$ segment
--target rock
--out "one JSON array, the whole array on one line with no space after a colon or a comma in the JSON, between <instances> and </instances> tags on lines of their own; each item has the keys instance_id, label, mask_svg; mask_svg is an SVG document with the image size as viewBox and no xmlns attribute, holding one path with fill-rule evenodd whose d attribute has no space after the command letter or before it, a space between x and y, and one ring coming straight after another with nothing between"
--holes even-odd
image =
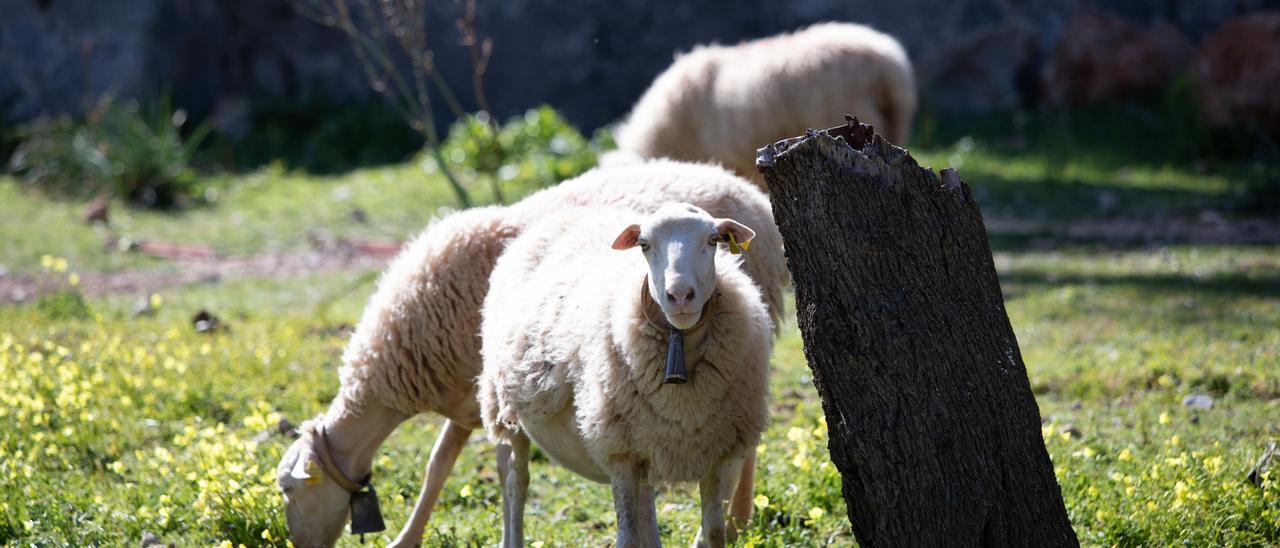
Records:
<instances>
[{"instance_id":1,"label":"rock","mask_svg":"<svg viewBox=\"0 0 1280 548\"><path fill-rule=\"evenodd\" d=\"M1220 128L1256 124L1280 135L1280 65L1280 12L1260 12L1235 18L1204 39L1194 57L1192 64L1192 73L1202 116L1209 125Z\"/></svg>"},{"instance_id":2,"label":"rock","mask_svg":"<svg viewBox=\"0 0 1280 548\"><path fill-rule=\"evenodd\" d=\"M1275 464L1276 461L1280 461L1280 449L1277 448L1277 443L1273 440L1260 457L1247 476L1248 481L1254 485L1260 487L1262 486L1262 474Z\"/></svg>"},{"instance_id":3,"label":"rock","mask_svg":"<svg viewBox=\"0 0 1280 548\"><path fill-rule=\"evenodd\" d=\"M131 316L135 318L153 315L155 311L151 304L149 296L142 296L135 301L132 308Z\"/></svg>"},{"instance_id":4,"label":"rock","mask_svg":"<svg viewBox=\"0 0 1280 548\"><path fill-rule=\"evenodd\" d=\"M141 544L141 548L155 547L168 546L156 535L148 531L144 531L142 535Z\"/></svg>"},{"instance_id":5,"label":"rock","mask_svg":"<svg viewBox=\"0 0 1280 548\"><path fill-rule=\"evenodd\" d=\"M107 196L104 195L97 198L86 207L82 215L82 219L85 224L101 223L106 225L109 221L109 202Z\"/></svg>"},{"instance_id":6,"label":"rock","mask_svg":"<svg viewBox=\"0 0 1280 548\"><path fill-rule=\"evenodd\" d=\"M1185 397L1182 401L1182 405L1187 408L1205 410L1214 408L1214 399L1210 396L1202 394L1193 394Z\"/></svg>"},{"instance_id":7,"label":"rock","mask_svg":"<svg viewBox=\"0 0 1280 548\"><path fill-rule=\"evenodd\" d=\"M352 208L349 214L350 221L360 224L368 224L368 214L363 208Z\"/></svg>"},{"instance_id":8,"label":"rock","mask_svg":"<svg viewBox=\"0 0 1280 548\"><path fill-rule=\"evenodd\" d=\"M1061 105L1075 105L1104 100L1123 99L1165 89L1184 68L1191 52L1191 43L1177 29L1167 24L1159 24L1146 31L1116 16L1097 12L1087 11L1075 15L1064 28L1046 72L1045 87L1051 102Z\"/></svg>"},{"instance_id":9,"label":"rock","mask_svg":"<svg viewBox=\"0 0 1280 548\"><path fill-rule=\"evenodd\" d=\"M193 318L192 322L196 331L200 333L210 333L224 327L219 318L206 310L201 309Z\"/></svg>"}]
</instances>

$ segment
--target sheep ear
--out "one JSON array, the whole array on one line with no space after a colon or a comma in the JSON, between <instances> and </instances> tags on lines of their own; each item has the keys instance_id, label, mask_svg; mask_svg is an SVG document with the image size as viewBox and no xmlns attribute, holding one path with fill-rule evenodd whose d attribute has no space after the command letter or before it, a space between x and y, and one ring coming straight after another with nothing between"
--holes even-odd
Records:
<instances>
[{"instance_id":1,"label":"sheep ear","mask_svg":"<svg viewBox=\"0 0 1280 548\"><path fill-rule=\"evenodd\" d=\"M638 224L632 224L624 229L616 238L612 244L612 248L616 250L625 250L636 246L640 235L641 229Z\"/></svg>"},{"instance_id":2,"label":"sheep ear","mask_svg":"<svg viewBox=\"0 0 1280 548\"><path fill-rule=\"evenodd\" d=\"M290 477L304 482L309 485L317 483L324 477L308 451L300 451L298 457L290 473Z\"/></svg>"},{"instance_id":3,"label":"sheep ear","mask_svg":"<svg viewBox=\"0 0 1280 548\"><path fill-rule=\"evenodd\" d=\"M744 250L748 247L750 242L755 236L755 232L748 227L734 220L726 218L716 219L716 225L718 233L722 241L740 246Z\"/></svg>"}]
</instances>

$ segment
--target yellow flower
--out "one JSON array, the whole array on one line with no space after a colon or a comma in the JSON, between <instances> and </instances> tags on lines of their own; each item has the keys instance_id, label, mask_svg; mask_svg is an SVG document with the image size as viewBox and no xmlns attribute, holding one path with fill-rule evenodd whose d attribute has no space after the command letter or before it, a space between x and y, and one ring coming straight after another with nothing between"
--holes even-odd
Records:
<instances>
[{"instance_id":1,"label":"yellow flower","mask_svg":"<svg viewBox=\"0 0 1280 548\"><path fill-rule=\"evenodd\" d=\"M1174 446L1178 446L1180 443L1180 438L1178 435L1174 435L1168 441L1169 445Z\"/></svg>"},{"instance_id":2,"label":"yellow flower","mask_svg":"<svg viewBox=\"0 0 1280 548\"><path fill-rule=\"evenodd\" d=\"M153 293L150 295L149 302L150 306L154 309L159 308L163 305L163 299L159 293Z\"/></svg>"},{"instance_id":3,"label":"yellow flower","mask_svg":"<svg viewBox=\"0 0 1280 548\"><path fill-rule=\"evenodd\" d=\"M808 459L804 453L797 453L792 460L792 464L796 467L802 470L807 470L811 467Z\"/></svg>"},{"instance_id":4,"label":"yellow flower","mask_svg":"<svg viewBox=\"0 0 1280 548\"><path fill-rule=\"evenodd\" d=\"M472 494L472 488L469 484L463 486L460 491L459 494L461 497L466 498L470 497Z\"/></svg>"},{"instance_id":5,"label":"yellow flower","mask_svg":"<svg viewBox=\"0 0 1280 548\"><path fill-rule=\"evenodd\" d=\"M71 273L68 277L68 283L72 286L77 286L80 281L80 276L76 273Z\"/></svg>"},{"instance_id":6,"label":"yellow flower","mask_svg":"<svg viewBox=\"0 0 1280 548\"><path fill-rule=\"evenodd\" d=\"M1094 457L1097 453L1095 450L1088 446L1086 446L1081 449L1073 453L1072 456L1087 459Z\"/></svg>"},{"instance_id":7,"label":"yellow flower","mask_svg":"<svg viewBox=\"0 0 1280 548\"><path fill-rule=\"evenodd\" d=\"M790 441L795 442L799 442L805 437L806 433L805 431L797 427L791 427L787 433L787 437Z\"/></svg>"},{"instance_id":8,"label":"yellow flower","mask_svg":"<svg viewBox=\"0 0 1280 548\"><path fill-rule=\"evenodd\" d=\"M1147 501L1146 506L1149 510L1153 510L1157 509L1157 504L1153 501Z\"/></svg>"},{"instance_id":9,"label":"yellow flower","mask_svg":"<svg viewBox=\"0 0 1280 548\"><path fill-rule=\"evenodd\" d=\"M1125 448L1118 456L1118 460L1126 462L1131 461L1133 458L1131 450L1129 448Z\"/></svg>"},{"instance_id":10,"label":"yellow flower","mask_svg":"<svg viewBox=\"0 0 1280 548\"><path fill-rule=\"evenodd\" d=\"M46 254L41 256L41 267L47 270L52 269L54 262L54 258L50 255Z\"/></svg>"},{"instance_id":11,"label":"yellow flower","mask_svg":"<svg viewBox=\"0 0 1280 548\"><path fill-rule=\"evenodd\" d=\"M273 536L271 534L269 529L264 529L261 534L261 538L268 541L269 542L273 540Z\"/></svg>"},{"instance_id":12,"label":"yellow flower","mask_svg":"<svg viewBox=\"0 0 1280 548\"><path fill-rule=\"evenodd\" d=\"M754 505L758 508L763 509L768 507L770 503L769 498L763 494L758 494L754 499Z\"/></svg>"},{"instance_id":13,"label":"yellow flower","mask_svg":"<svg viewBox=\"0 0 1280 548\"><path fill-rule=\"evenodd\" d=\"M1171 421L1169 414L1166 412L1162 412L1158 419L1160 425L1168 425Z\"/></svg>"},{"instance_id":14,"label":"yellow flower","mask_svg":"<svg viewBox=\"0 0 1280 548\"><path fill-rule=\"evenodd\" d=\"M822 518L825 514L825 510L819 507L814 507L809 510L808 515L811 520L817 520Z\"/></svg>"}]
</instances>

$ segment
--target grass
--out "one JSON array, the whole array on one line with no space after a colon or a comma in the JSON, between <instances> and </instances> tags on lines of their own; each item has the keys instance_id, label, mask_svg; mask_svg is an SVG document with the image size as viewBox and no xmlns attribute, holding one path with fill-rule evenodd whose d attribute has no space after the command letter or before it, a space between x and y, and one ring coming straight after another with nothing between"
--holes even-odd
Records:
<instances>
[{"instance_id":1,"label":"grass","mask_svg":"<svg viewBox=\"0 0 1280 548\"><path fill-rule=\"evenodd\" d=\"M131 317L134 294L83 298L69 285L66 292L23 305L0 307L0 491L0 544L73 545L138 543L145 530L175 544L281 545L286 534L273 467L290 440L273 431L280 417L296 422L317 415L337 391L336 369L345 340L340 328L356 321L370 289L359 273L343 271L284 280L247 279L164 290L154 317ZM1280 472L1272 471L1261 488L1243 479L1267 443L1280 432L1280 247L1173 244L1157 247L1063 241L1044 249L1002 245L993 238L1008 309L1044 419L1043 432L1074 528L1085 545L1274 545L1280 543ZM395 239L414 233L451 198L442 182L407 164L321 178L269 169L224 181L215 205L177 214L114 210L115 230L132 237L209 242L223 254L300 248L310 227L348 236ZM984 212L1067 222L1101 216L1093 207L1101 191L1117 193L1108 215L1131 217L1196 215L1202 207L1228 211L1238 180L1229 171L1201 173L1180 163L1137 162L1120 178L1116 160L1084 153L1059 168L1035 146L1010 151L997 134L960 146L949 140L917 152L923 164L946 165L964 148L962 172L983 201ZM772 420L761 447L756 519L739 546L853 544L836 472L826 456L823 415L803 358L799 335L793 322L784 328L773 355ZM173 266L101 249L103 234L75 222L80 205L33 199L0 182L0 263L23 274L63 277L72 272ZM535 453L527 534L547 546L608 544L615 520L607 488L581 480ZM448 482L427 536L428 545L493 545L499 538L496 476L488 442L475 435ZM439 419L423 416L398 429L374 463L390 532L370 537L375 543L389 542L410 511ZM696 492L688 485L661 492L657 501L664 543L687 544L697 528ZM217 313L230 328L215 334L194 333L189 317L201 307ZM1213 396L1214 408L1193 411L1180 403L1191 393ZM39 258L46 253L67 259L67 270L48 275ZM369 212L368 225L349 220L353 206Z\"/></svg>"}]
</instances>

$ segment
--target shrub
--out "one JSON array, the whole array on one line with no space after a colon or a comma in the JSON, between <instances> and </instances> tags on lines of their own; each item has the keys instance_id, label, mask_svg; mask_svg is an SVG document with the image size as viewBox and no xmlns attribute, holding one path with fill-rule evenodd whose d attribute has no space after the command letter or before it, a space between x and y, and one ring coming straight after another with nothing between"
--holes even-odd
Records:
<instances>
[{"instance_id":1,"label":"shrub","mask_svg":"<svg viewBox=\"0 0 1280 548\"><path fill-rule=\"evenodd\" d=\"M488 115L483 112L462 118L454 123L443 145L443 157L463 176L473 179L488 177L507 189L519 192L545 187L579 174L596 165L598 155L612 143L606 133L598 131L590 141L549 106L544 105L513 118L495 131L490 127Z\"/></svg>"},{"instance_id":2,"label":"shrub","mask_svg":"<svg viewBox=\"0 0 1280 548\"><path fill-rule=\"evenodd\" d=\"M106 98L80 123L65 115L39 119L18 128L17 135L20 142L10 160L10 168L23 184L55 197L80 198L100 194L110 194L147 207L171 207L183 198L194 196L198 190L195 174L190 166L192 155L211 127L207 124L196 126L184 140L182 130L187 118L184 111L171 109L167 98L146 109L136 102L120 103Z\"/></svg>"},{"instance_id":3,"label":"shrub","mask_svg":"<svg viewBox=\"0 0 1280 548\"><path fill-rule=\"evenodd\" d=\"M222 163L242 168L256 168L281 159L288 168L323 174L341 173L356 167L403 162L421 148L424 140L392 108L376 98L361 100L339 100L323 93L310 93L299 99L277 98L251 102L246 107L246 120L227 123L244 127L239 131L233 130L215 137L215 148Z\"/></svg>"}]
</instances>

